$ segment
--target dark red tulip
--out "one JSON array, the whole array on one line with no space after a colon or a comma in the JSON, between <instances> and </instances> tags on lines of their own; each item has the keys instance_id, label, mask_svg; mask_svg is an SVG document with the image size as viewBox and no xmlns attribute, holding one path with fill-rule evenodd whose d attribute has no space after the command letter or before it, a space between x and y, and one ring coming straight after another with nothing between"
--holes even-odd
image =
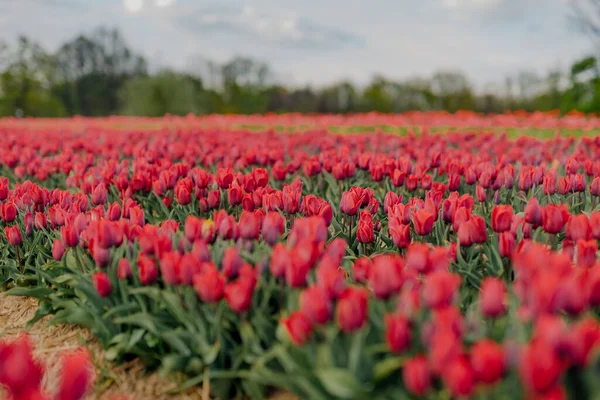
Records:
<instances>
[{"instance_id":1,"label":"dark red tulip","mask_svg":"<svg viewBox=\"0 0 600 400\"><path fill-rule=\"evenodd\" d=\"M92 275L93 284L96 291L101 297L107 297L111 294L112 286L109 277L103 272L97 272Z\"/></svg>"},{"instance_id":2,"label":"dark red tulip","mask_svg":"<svg viewBox=\"0 0 600 400\"><path fill-rule=\"evenodd\" d=\"M281 243L277 243L273 248L270 261L270 270L272 275L277 278L281 278L285 276L287 267L292 263L289 250Z\"/></svg>"},{"instance_id":3,"label":"dark red tulip","mask_svg":"<svg viewBox=\"0 0 600 400\"><path fill-rule=\"evenodd\" d=\"M222 270L223 275L228 279L236 278L243 264L243 260L239 254L238 249L234 247L230 247L223 251Z\"/></svg>"},{"instance_id":4,"label":"dark red tulip","mask_svg":"<svg viewBox=\"0 0 600 400\"><path fill-rule=\"evenodd\" d=\"M596 197L600 197L600 177L596 176L598 177L595 177L590 185L590 193L591 195Z\"/></svg>"},{"instance_id":5,"label":"dark red tulip","mask_svg":"<svg viewBox=\"0 0 600 400\"><path fill-rule=\"evenodd\" d=\"M532 197L528 202L525 208L524 213L524 217L525 221L535 226L540 226L542 219L542 209L536 197Z\"/></svg>"},{"instance_id":6,"label":"dark red tulip","mask_svg":"<svg viewBox=\"0 0 600 400\"><path fill-rule=\"evenodd\" d=\"M97 205L102 205L106 203L107 197L107 191L106 187L103 182L99 184L99 185L95 187L93 191L91 196L92 204Z\"/></svg>"}]
</instances>

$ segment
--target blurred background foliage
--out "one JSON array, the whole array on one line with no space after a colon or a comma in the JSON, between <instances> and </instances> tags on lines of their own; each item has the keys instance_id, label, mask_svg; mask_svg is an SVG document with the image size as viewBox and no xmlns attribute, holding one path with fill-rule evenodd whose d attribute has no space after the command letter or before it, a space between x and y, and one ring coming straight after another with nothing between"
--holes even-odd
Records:
<instances>
[{"instance_id":1,"label":"blurred background foliage","mask_svg":"<svg viewBox=\"0 0 600 400\"><path fill-rule=\"evenodd\" d=\"M500 83L476 89L467 76L458 71L440 71L429 77L417 77L400 81L376 75L367 85L357 85L348 81L340 81L325 87L288 87L276 81L275 74L265 62L246 57L237 57L223 64L200 59L186 72L167 70L151 71L144 58L129 47L120 33L115 29L99 28L88 34L83 34L65 43L53 54L32 40L22 36L14 43L0 43L0 116L18 115L39 117L86 116L103 116L116 114L150 116L220 113L237 113L298 112L307 113L396 112L415 110L470 110L486 113L520 110L600 112L600 68L596 55L577 60L568 70L552 70L543 75L530 71L517 72Z\"/></svg>"}]
</instances>

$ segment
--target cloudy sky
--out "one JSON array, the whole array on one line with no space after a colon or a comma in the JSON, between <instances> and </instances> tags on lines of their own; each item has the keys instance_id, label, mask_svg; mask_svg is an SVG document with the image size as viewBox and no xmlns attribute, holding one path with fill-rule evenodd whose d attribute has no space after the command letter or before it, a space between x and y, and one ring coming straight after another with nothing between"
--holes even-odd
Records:
<instances>
[{"instance_id":1,"label":"cloudy sky","mask_svg":"<svg viewBox=\"0 0 600 400\"><path fill-rule=\"evenodd\" d=\"M439 69L457 69L463 71L480 86L490 82L501 82L506 74L526 69L544 73L551 67L567 68L572 60L591 49L589 40L575 32L568 22L569 0L231 0L0 0L0 38L12 42L21 32L39 41L51 51L76 34L101 25L118 27L131 46L145 55L154 66L189 68L195 55L222 62L235 55L250 55L268 62L286 81L299 85L307 83L319 85L343 78L365 83L375 72L394 78L428 75Z\"/></svg>"}]
</instances>

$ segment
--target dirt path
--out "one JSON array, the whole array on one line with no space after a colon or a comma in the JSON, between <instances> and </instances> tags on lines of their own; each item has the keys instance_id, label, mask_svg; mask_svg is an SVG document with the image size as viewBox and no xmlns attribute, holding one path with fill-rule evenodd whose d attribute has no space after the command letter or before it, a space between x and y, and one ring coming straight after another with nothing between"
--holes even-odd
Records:
<instances>
[{"instance_id":1,"label":"dirt path","mask_svg":"<svg viewBox=\"0 0 600 400\"><path fill-rule=\"evenodd\" d=\"M168 396L167 392L177 387L178 383L183 380L183 376L174 376L162 377L157 373L148 374L144 372L142 365L137 360L118 366L112 366L104 360L102 350L100 346L88 330L63 325L51 326L48 323L50 316L37 323L29 330L29 334L36 347L35 354L48 367L48 373L44 380L44 384L48 391L52 392L58 371L56 367L58 354L62 352L75 349L83 345L89 349L97 366L97 371L99 382L93 394L86 398L90 400L113 400L120 395L132 400L169 399L182 400L186 399L195 400L204 400L201 388L194 388L180 395ZM16 336L25 331L26 324L34 316L37 306L37 301L33 299L7 296L0 294L0 336L11 338ZM294 396L283 393L272 396L269 400L297 400ZM5 397L0 389L0 400Z\"/></svg>"}]
</instances>

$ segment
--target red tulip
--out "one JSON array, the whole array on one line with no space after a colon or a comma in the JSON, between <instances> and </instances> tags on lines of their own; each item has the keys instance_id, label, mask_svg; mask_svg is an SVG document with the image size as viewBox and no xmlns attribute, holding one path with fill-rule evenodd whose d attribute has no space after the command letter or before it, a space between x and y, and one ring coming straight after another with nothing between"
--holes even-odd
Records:
<instances>
[{"instance_id":1,"label":"red tulip","mask_svg":"<svg viewBox=\"0 0 600 400\"><path fill-rule=\"evenodd\" d=\"M336 316L337 323L343 332L348 333L355 331L361 328L367 320L368 306L368 296L366 290L363 288L356 288L348 287L341 295L337 303Z\"/></svg>"},{"instance_id":2,"label":"red tulip","mask_svg":"<svg viewBox=\"0 0 600 400\"><path fill-rule=\"evenodd\" d=\"M236 247L231 247L223 250L222 272L225 277L229 279L233 278L237 276L241 267L242 267L243 261Z\"/></svg>"},{"instance_id":3,"label":"red tulip","mask_svg":"<svg viewBox=\"0 0 600 400\"><path fill-rule=\"evenodd\" d=\"M4 228L8 243L12 246L19 246L22 242L22 236L19 227L15 225L16 226L9 226Z\"/></svg>"},{"instance_id":4,"label":"red tulip","mask_svg":"<svg viewBox=\"0 0 600 400\"><path fill-rule=\"evenodd\" d=\"M469 360L465 357L457 357L448 365L444 367L444 371L442 375L442 380L453 396L457 397L462 396L467 397L471 395L475 387L475 378L473 369Z\"/></svg>"},{"instance_id":5,"label":"red tulip","mask_svg":"<svg viewBox=\"0 0 600 400\"><path fill-rule=\"evenodd\" d=\"M434 215L430 212L423 209L419 209L412 216L414 228L417 235L421 236L425 236L431 233L433 229L433 225L435 221Z\"/></svg>"},{"instance_id":6,"label":"red tulip","mask_svg":"<svg viewBox=\"0 0 600 400\"><path fill-rule=\"evenodd\" d=\"M422 294L426 305L433 309L438 309L447 306L451 304L461 283L461 277L444 270L437 270L427 275L422 288Z\"/></svg>"},{"instance_id":7,"label":"red tulip","mask_svg":"<svg viewBox=\"0 0 600 400\"><path fill-rule=\"evenodd\" d=\"M2 218L4 222L8 223L12 222L16 219L17 213L17 209L14 203L12 202L6 202L2 207Z\"/></svg>"},{"instance_id":8,"label":"red tulip","mask_svg":"<svg viewBox=\"0 0 600 400\"><path fill-rule=\"evenodd\" d=\"M524 213L524 217L525 221L535 226L540 226L542 219L542 209L536 197L532 197L528 202L525 208Z\"/></svg>"},{"instance_id":9,"label":"red tulip","mask_svg":"<svg viewBox=\"0 0 600 400\"><path fill-rule=\"evenodd\" d=\"M330 319L332 305L328 293L322 287L316 286L311 286L311 287L304 289L300 295L300 310L313 324L324 324Z\"/></svg>"},{"instance_id":10,"label":"red tulip","mask_svg":"<svg viewBox=\"0 0 600 400\"><path fill-rule=\"evenodd\" d=\"M92 192L91 200L94 205L102 205L106 203L107 197L107 191L106 186L103 184L105 183L101 183L97 186L96 186Z\"/></svg>"},{"instance_id":11,"label":"red tulip","mask_svg":"<svg viewBox=\"0 0 600 400\"><path fill-rule=\"evenodd\" d=\"M34 225L37 230L45 229L47 225L47 215L41 212L37 212L35 215L34 220Z\"/></svg>"},{"instance_id":12,"label":"red tulip","mask_svg":"<svg viewBox=\"0 0 600 400\"><path fill-rule=\"evenodd\" d=\"M576 245L577 255L577 264L584 268L589 268L593 266L596 262L597 244L597 240L589 240L587 241L579 240Z\"/></svg>"},{"instance_id":13,"label":"red tulip","mask_svg":"<svg viewBox=\"0 0 600 400\"><path fill-rule=\"evenodd\" d=\"M366 244L374 242L374 227L371 213L367 210L363 210L360 214L356 236L359 243L364 243Z\"/></svg>"},{"instance_id":14,"label":"red tulip","mask_svg":"<svg viewBox=\"0 0 600 400\"><path fill-rule=\"evenodd\" d=\"M205 266L201 272L193 276L193 285L202 301L210 303L214 303L219 301L223 298L224 294L225 280L214 265L211 263Z\"/></svg>"},{"instance_id":15,"label":"red tulip","mask_svg":"<svg viewBox=\"0 0 600 400\"><path fill-rule=\"evenodd\" d=\"M240 313L247 312L250 308L252 304L252 299L254 288L254 282L242 276L234 282L225 284L224 295L227 302L231 309L236 313Z\"/></svg>"},{"instance_id":16,"label":"red tulip","mask_svg":"<svg viewBox=\"0 0 600 400\"><path fill-rule=\"evenodd\" d=\"M61 372L58 391L57 398L63 400L78 400L83 399L86 393L93 383L93 377L92 372L94 367L90 356L87 350L81 349L62 356L60 361L61 367Z\"/></svg>"},{"instance_id":17,"label":"red tulip","mask_svg":"<svg viewBox=\"0 0 600 400\"><path fill-rule=\"evenodd\" d=\"M402 271L404 264L402 258L387 254L375 256L372 261L373 263L369 271L369 275L368 280L376 297L384 299L396 293L402 286L403 280L402 275Z\"/></svg>"},{"instance_id":18,"label":"red tulip","mask_svg":"<svg viewBox=\"0 0 600 400\"><path fill-rule=\"evenodd\" d=\"M506 313L507 295L507 291L504 283L501 279L492 277L487 277L482 280L481 287L481 292L479 298L479 306L484 316L491 318L495 318L505 314Z\"/></svg>"},{"instance_id":19,"label":"red tulip","mask_svg":"<svg viewBox=\"0 0 600 400\"><path fill-rule=\"evenodd\" d=\"M55 240L53 241L52 250L52 255L54 260L57 261L61 261L63 257L65 252L65 248L60 240Z\"/></svg>"},{"instance_id":20,"label":"red tulip","mask_svg":"<svg viewBox=\"0 0 600 400\"><path fill-rule=\"evenodd\" d=\"M358 193L354 191L348 191L343 193L341 199L340 204L340 208L341 212L349 216L353 216L357 214L362 202L362 198L358 196Z\"/></svg>"},{"instance_id":21,"label":"red tulip","mask_svg":"<svg viewBox=\"0 0 600 400\"><path fill-rule=\"evenodd\" d=\"M403 381L405 386L410 393L416 396L425 396L431 387L431 382L432 380L428 365L427 359L421 354L406 361L403 368Z\"/></svg>"},{"instance_id":22,"label":"red tulip","mask_svg":"<svg viewBox=\"0 0 600 400\"><path fill-rule=\"evenodd\" d=\"M390 350L395 353L400 353L404 351L409 347L411 339L411 328L408 319L401 315L397 315L387 314L385 317L385 328L386 326L385 336L387 345Z\"/></svg>"},{"instance_id":23,"label":"red tulip","mask_svg":"<svg viewBox=\"0 0 600 400\"><path fill-rule=\"evenodd\" d=\"M499 252L501 256L509 258L511 257L515 247L516 243L516 239L513 233L509 231L498 234Z\"/></svg>"},{"instance_id":24,"label":"red tulip","mask_svg":"<svg viewBox=\"0 0 600 400\"><path fill-rule=\"evenodd\" d=\"M393 218L388 220L389 228L389 234L391 238L393 243L399 248L405 248L409 246L411 242L410 229L410 225L406 225L399 223L392 223L394 216Z\"/></svg>"},{"instance_id":25,"label":"red tulip","mask_svg":"<svg viewBox=\"0 0 600 400\"><path fill-rule=\"evenodd\" d=\"M33 351L31 342L28 336L22 334L13 341L0 340L0 386L5 386L14 399L24 398L39 389L42 381L43 371L41 366L32 356Z\"/></svg>"},{"instance_id":26,"label":"red tulip","mask_svg":"<svg viewBox=\"0 0 600 400\"><path fill-rule=\"evenodd\" d=\"M564 204L559 206L553 204L549 204L544 207L542 220L543 222L543 228L545 232L551 234L555 234L560 233L563 229L568 215L568 211L565 207Z\"/></svg>"},{"instance_id":27,"label":"red tulip","mask_svg":"<svg viewBox=\"0 0 600 400\"><path fill-rule=\"evenodd\" d=\"M220 192L217 190L212 190L208 192L207 199L208 208L210 209L214 209L219 208L220 204Z\"/></svg>"},{"instance_id":28,"label":"red tulip","mask_svg":"<svg viewBox=\"0 0 600 400\"><path fill-rule=\"evenodd\" d=\"M129 262L127 258L123 258L119 260L117 275L118 273L118 278L122 280L127 279L131 276L131 267Z\"/></svg>"},{"instance_id":29,"label":"red tulip","mask_svg":"<svg viewBox=\"0 0 600 400\"><path fill-rule=\"evenodd\" d=\"M263 240L267 243L272 246L278 241L285 230L285 220L281 214L277 212L268 212L265 217L262 223L262 229L261 231Z\"/></svg>"},{"instance_id":30,"label":"red tulip","mask_svg":"<svg viewBox=\"0 0 600 400\"><path fill-rule=\"evenodd\" d=\"M557 382L562 371L561 362L549 346L542 341L535 341L526 345L522 352L519 364L519 374L522 382L526 389L533 394L539 394L544 393L553 388Z\"/></svg>"},{"instance_id":31,"label":"red tulip","mask_svg":"<svg viewBox=\"0 0 600 400\"><path fill-rule=\"evenodd\" d=\"M240 238L248 240L253 240L257 239L260 235L260 221L257 215L256 216L253 212L243 211L240 217L239 223L240 231Z\"/></svg>"},{"instance_id":32,"label":"red tulip","mask_svg":"<svg viewBox=\"0 0 600 400\"><path fill-rule=\"evenodd\" d=\"M584 214L577 215L571 215L566 225L565 233L567 238L575 242L581 240L585 241L589 239L591 234L591 230L589 221L588 217Z\"/></svg>"},{"instance_id":33,"label":"red tulip","mask_svg":"<svg viewBox=\"0 0 600 400\"><path fill-rule=\"evenodd\" d=\"M491 215L492 229L497 233L504 232L510 230L511 225L513 218L513 211L512 206L508 205L496 205L493 209Z\"/></svg>"},{"instance_id":34,"label":"red tulip","mask_svg":"<svg viewBox=\"0 0 600 400\"><path fill-rule=\"evenodd\" d=\"M595 177L592 182L590 186L590 193L591 195L596 197L600 197L600 177Z\"/></svg>"},{"instance_id":35,"label":"red tulip","mask_svg":"<svg viewBox=\"0 0 600 400\"><path fill-rule=\"evenodd\" d=\"M103 272L97 272L92 275L92 279L93 281L94 287L98 294L102 297L107 297L111 294L112 286L109 277Z\"/></svg>"},{"instance_id":36,"label":"red tulip","mask_svg":"<svg viewBox=\"0 0 600 400\"><path fill-rule=\"evenodd\" d=\"M497 343L487 339L483 339L475 344L471 349L471 362L477 381L487 384L492 384L497 382L503 377L505 370L505 357L503 348Z\"/></svg>"},{"instance_id":37,"label":"red tulip","mask_svg":"<svg viewBox=\"0 0 600 400\"><path fill-rule=\"evenodd\" d=\"M365 257L360 257L354 261L352 272L353 278L356 282L363 283L368 279L371 269L373 264L369 258Z\"/></svg>"},{"instance_id":38,"label":"red tulip","mask_svg":"<svg viewBox=\"0 0 600 400\"><path fill-rule=\"evenodd\" d=\"M144 254L140 254L137 261L140 281L144 285L149 285L155 282L158 276L158 270L155 263L154 259Z\"/></svg>"},{"instance_id":39,"label":"red tulip","mask_svg":"<svg viewBox=\"0 0 600 400\"><path fill-rule=\"evenodd\" d=\"M162 278L165 284L170 285L176 285L180 284L180 261L181 257L179 252L174 251L170 251L163 254L160 259L160 270Z\"/></svg>"},{"instance_id":40,"label":"red tulip","mask_svg":"<svg viewBox=\"0 0 600 400\"><path fill-rule=\"evenodd\" d=\"M290 339L295 345L300 346L304 344L311 338L313 329L312 325L308 317L301 312L297 311L290 314L288 318L281 320L286 329L288 333Z\"/></svg>"}]
</instances>

